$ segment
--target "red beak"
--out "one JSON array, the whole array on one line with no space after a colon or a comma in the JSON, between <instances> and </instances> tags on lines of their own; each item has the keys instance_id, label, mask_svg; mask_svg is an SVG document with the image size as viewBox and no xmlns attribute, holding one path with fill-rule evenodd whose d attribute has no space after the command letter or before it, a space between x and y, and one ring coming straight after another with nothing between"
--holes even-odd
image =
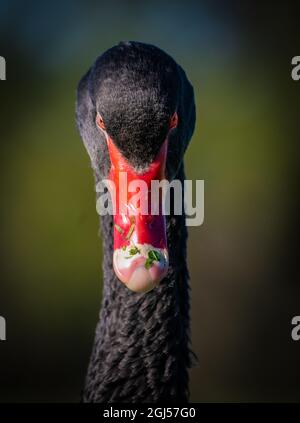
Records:
<instances>
[{"instance_id":1,"label":"red beak","mask_svg":"<svg viewBox=\"0 0 300 423\"><path fill-rule=\"evenodd\" d=\"M165 179L165 172L167 149L167 140L165 141L156 157L146 171L137 172L122 155L111 139L108 138L108 147L111 163L109 178L114 184L116 190L114 224L114 253L113 262L116 275L128 288L136 292L146 292L152 290L166 274L168 269L168 257L166 231L165 217L162 212L162 203L163 199L161 194L151 198L151 181L155 180L160 181ZM145 188L142 193L139 188L132 189L133 184L140 186L141 182ZM156 214L151 214L152 210L156 210Z\"/></svg>"}]
</instances>

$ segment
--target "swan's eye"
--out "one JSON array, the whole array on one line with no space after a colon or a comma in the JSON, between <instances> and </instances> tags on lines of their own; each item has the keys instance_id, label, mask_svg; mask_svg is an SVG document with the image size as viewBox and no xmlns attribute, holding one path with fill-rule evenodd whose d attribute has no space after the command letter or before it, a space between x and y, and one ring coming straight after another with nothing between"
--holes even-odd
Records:
<instances>
[{"instance_id":1,"label":"swan's eye","mask_svg":"<svg viewBox=\"0 0 300 423\"><path fill-rule=\"evenodd\" d=\"M176 111L171 118L170 121L169 125L170 129L177 127L178 123L178 116Z\"/></svg>"},{"instance_id":2,"label":"swan's eye","mask_svg":"<svg viewBox=\"0 0 300 423\"><path fill-rule=\"evenodd\" d=\"M104 122L100 114L98 113L97 112L96 120L96 124L98 127L99 128L103 130L106 130Z\"/></svg>"}]
</instances>

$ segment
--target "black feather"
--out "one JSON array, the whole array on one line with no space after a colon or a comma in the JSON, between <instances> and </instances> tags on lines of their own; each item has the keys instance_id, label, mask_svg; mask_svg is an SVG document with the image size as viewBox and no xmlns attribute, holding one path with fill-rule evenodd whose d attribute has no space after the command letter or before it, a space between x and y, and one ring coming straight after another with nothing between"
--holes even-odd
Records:
<instances>
[{"instance_id":1,"label":"black feather","mask_svg":"<svg viewBox=\"0 0 300 423\"><path fill-rule=\"evenodd\" d=\"M189 347L190 320L189 315L189 278L186 261L187 230L185 224L185 216L170 215L167 219L167 233L170 262L168 273L157 288L146 294L139 294L129 291L116 277L113 270L113 216L101 217L101 224L104 249L103 266L104 279L103 298L99 322L96 329L95 340L87 375L83 398L84 402L185 402L188 398L188 369L191 364L191 353ZM110 162L104 137L95 124L96 112L101 113L108 132L126 158L137 168L146 168L153 159L167 135L169 119L176 110L179 117L179 126L170 134L167 162L168 177L184 180L183 156L194 129L195 111L193 89L181 67L167 54L153 46L135 42L125 42L113 47L97 59L95 63L79 83L76 114L78 127L90 157L97 181L108 174Z\"/></svg>"}]
</instances>

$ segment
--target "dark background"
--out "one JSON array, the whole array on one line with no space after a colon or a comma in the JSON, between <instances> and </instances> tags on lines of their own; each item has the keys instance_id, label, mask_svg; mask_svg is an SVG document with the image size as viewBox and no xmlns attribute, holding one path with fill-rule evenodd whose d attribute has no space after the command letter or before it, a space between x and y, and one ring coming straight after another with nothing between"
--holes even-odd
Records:
<instances>
[{"instance_id":1,"label":"dark background","mask_svg":"<svg viewBox=\"0 0 300 423\"><path fill-rule=\"evenodd\" d=\"M300 54L299 31L300 14L293 2L118 1L100 2L77 1L27 2L0 0L0 55L7 59L7 81L0 81L0 190L1 263L0 314L7 320L7 342L0 342L0 401L78 401L90 352L101 299L101 242L98 236L98 218L95 208L94 183L88 157L75 127L74 112L76 83L98 55L121 40L137 40L152 43L166 50L183 66L194 86L197 104L197 124L195 134L186 156L187 178L205 179L205 221L203 226L189 229L189 263L192 291L192 344L200 362L191 372L191 400L196 401L300 401L300 343L291 340L291 318L300 314L299 259L299 208L298 195L299 173L299 123L300 83L291 79L291 58Z\"/></svg>"}]
</instances>

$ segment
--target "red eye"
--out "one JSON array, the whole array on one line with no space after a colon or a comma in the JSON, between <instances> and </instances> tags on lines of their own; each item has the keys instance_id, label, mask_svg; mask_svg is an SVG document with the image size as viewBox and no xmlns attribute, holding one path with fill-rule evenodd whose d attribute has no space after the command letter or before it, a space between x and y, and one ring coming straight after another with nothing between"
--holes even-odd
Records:
<instances>
[{"instance_id":1,"label":"red eye","mask_svg":"<svg viewBox=\"0 0 300 423\"><path fill-rule=\"evenodd\" d=\"M177 127L178 123L178 116L176 111L171 118L170 121L170 129Z\"/></svg>"},{"instance_id":2,"label":"red eye","mask_svg":"<svg viewBox=\"0 0 300 423\"><path fill-rule=\"evenodd\" d=\"M104 130L106 129L105 126L104 122L100 114L98 112L96 118L96 123L98 127Z\"/></svg>"}]
</instances>

